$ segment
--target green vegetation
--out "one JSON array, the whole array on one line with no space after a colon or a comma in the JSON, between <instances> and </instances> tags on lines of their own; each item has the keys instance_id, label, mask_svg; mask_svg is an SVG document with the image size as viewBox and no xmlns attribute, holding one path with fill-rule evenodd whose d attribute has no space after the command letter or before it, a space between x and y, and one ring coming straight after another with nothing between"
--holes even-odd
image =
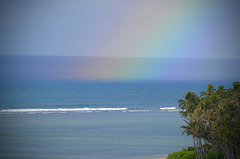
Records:
<instances>
[{"instance_id":1,"label":"green vegetation","mask_svg":"<svg viewBox=\"0 0 240 159\"><path fill-rule=\"evenodd\" d=\"M179 155L181 159L195 159L195 155L194 151L177 151L179 152L175 152L171 154L166 158L169 159L180 159L178 157Z\"/></svg>"},{"instance_id":2,"label":"green vegetation","mask_svg":"<svg viewBox=\"0 0 240 159\"><path fill-rule=\"evenodd\" d=\"M186 123L187 124L181 127L185 130L182 132L192 136L194 145L195 154L194 158L198 159L202 159L204 158L209 159L214 154L214 158L220 158L223 157L227 159L233 159L240 158L240 86L239 82L233 82L233 88L226 89L221 84L216 90L212 84L208 84L206 92L201 92L201 95L199 96L194 92L188 91L183 97L185 98L179 100L180 114ZM194 151L182 151L171 154L167 159L176 158L176 154L181 152L182 158L191 158ZM220 157L218 152L221 152L222 156ZM189 150L193 150L190 147ZM209 151L211 149L214 151Z\"/></svg>"},{"instance_id":3,"label":"green vegetation","mask_svg":"<svg viewBox=\"0 0 240 159\"><path fill-rule=\"evenodd\" d=\"M196 159L196 156L194 151L178 151L180 152L175 152L171 154L166 158L169 159L179 159L179 157L182 159ZM209 152L207 158L210 159L216 159L216 154L214 152L210 151ZM220 155L219 151L217 154L218 159L219 158L221 158ZM207 159L205 158L207 157L203 156L204 159Z\"/></svg>"}]
</instances>

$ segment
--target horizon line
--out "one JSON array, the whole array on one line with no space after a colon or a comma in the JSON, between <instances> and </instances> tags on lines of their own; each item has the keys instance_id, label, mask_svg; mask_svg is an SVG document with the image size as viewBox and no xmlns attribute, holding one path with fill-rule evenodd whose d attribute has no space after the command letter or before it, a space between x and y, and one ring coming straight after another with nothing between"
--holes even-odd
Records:
<instances>
[{"instance_id":1,"label":"horizon line","mask_svg":"<svg viewBox=\"0 0 240 159\"><path fill-rule=\"evenodd\" d=\"M201 60L240 60L240 58L206 58L198 57L200 58L192 57L157 57L159 56L152 57L136 56L90 56L92 55L88 56L84 56L72 55L38 55L22 54L0 54L0 56L26 56L39 57L37 56L46 57L75 57L82 58L80 57L85 58L114 58L131 59L191 59L196 60L194 59Z\"/></svg>"}]
</instances>

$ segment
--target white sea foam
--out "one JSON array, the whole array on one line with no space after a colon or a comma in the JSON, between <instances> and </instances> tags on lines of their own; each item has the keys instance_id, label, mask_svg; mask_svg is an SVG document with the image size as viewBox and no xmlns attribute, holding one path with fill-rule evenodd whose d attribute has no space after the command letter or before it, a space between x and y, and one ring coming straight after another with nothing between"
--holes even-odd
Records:
<instances>
[{"instance_id":1,"label":"white sea foam","mask_svg":"<svg viewBox=\"0 0 240 159\"><path fill-rule=\"evenodd\" d=\"M24 113L29 114L43 114L60 113L66 113L70 112L83 113L100 112L118 111L124 112L128 112L132 113L133 112L146 112L155 111L153 110L130 110L126 107L114 108L88 108L84 107L86 108L63 108L47 109L43 109L39 108L35 109L4 109L0 110L0 114L20 114ZM173 112L178 111L181 109L176 109L176 107L163 107L158 109L160 109L160 111L164 111Z\"/></svg>"},{"instance_id":2,"label":"white sea foam","mask_svg":"<svg viewBox=\"0 0 240 159\"><path fill-rule=\"evenodd\" d=\"M158 109L162 110L160 111L164 111L173 112L180 111L180 109L178 109L175 107L163 107Z\"/></svg>"},{"instance_id":3,"label":"white sea foam","mask_svg":"<svg viewBox=\"0 0 240 159\"><path fill-rule=\"evenodd\" d=\"M175 110L177 108L175 107L163 107L159 109L163 110Z\"/></svg>"},{"instance_id":4,"label":"white sea foam","mask_svg":"<svg viewBox=\"0 0 240 159\"><path fill-rule=\"evenodd\" d=\"M2 113L26 113L30 114L31 113L40 113L61 112L61 113L64 112L87 112L104 111L125 111L129 108L121 107L123 108L65 108L49 109L4 109L0 111Z\"/></svg>"}]
</instances>

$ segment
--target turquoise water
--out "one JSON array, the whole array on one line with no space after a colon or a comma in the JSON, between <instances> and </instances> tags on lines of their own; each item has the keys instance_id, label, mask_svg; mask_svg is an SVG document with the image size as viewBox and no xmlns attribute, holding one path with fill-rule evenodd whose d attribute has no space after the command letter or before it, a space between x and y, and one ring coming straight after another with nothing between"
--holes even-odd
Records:
<instances>
[{"instance_id":1,"label":"turquoise water","mask_svg":"<svg viewBox=\"0 0 240 159\"><path fill-rule=\"evenodd\" d=\"M182 130L179 129L179 125L183 124L178 115L178 112L104 112L99 112L95 113L67 113L37 114L16 114L0 115L1 122L0 125L1 130L0 135L1 139L0 150L0 158L15 158L38 159L42 158L83 159L110 159L114 158L127 159L135 159L143 158L147 159L165 156L169 153L176 151L187 145L192 145L191 139L181 135Z\"/></svg>"},{"instance_id":2,"label":"turquoise water","mask_svg":"<svg viewBox=\"0 0 240 159\"><path fill-rule=\"evenodd\" d=\"M232 81L143 81L121 82L94 82L47 80L13 80L3 81L2 79L0 86L1 90L0 115L0 158L10 159L14 158L27 159L55 158L70 159L150 159L166 156L170 153L192 145L192 137L182 136L180 126L185 124L179 115L177 102L188 89L199 93L205 89L208 83L212 83L216 85L222 84L230 88ZM81 110L85 108L125 108L113 110L109 109L103 110L99 109ZM160 110L164 107L177 107L175 109ZM23 109L23 111L17 111L12 109ZM76 109L71 110L71 108L78 108L78 112ZM50 108L52 110L43 111Z\"/></svg>"}]
</instances>

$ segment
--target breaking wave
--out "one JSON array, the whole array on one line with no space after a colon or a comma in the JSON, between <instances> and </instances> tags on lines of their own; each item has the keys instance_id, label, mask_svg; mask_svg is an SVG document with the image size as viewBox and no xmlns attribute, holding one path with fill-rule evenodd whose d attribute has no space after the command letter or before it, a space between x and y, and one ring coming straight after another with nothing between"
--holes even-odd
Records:
<instances>
[{"instance_id":1,"label":"breaking wave","mask_svg":"<svg viewBox=\"0 0 240 159\"><path fill-rule=\"evenodd\" d=\"M137 110L131 109L126 108L128 107L112 108L89 108L85 107L83 108L40 108L32 109L34 108L24 109L4 109L0 110L0 114L41 114L60 113L70 113L68 112L82 113L101 112L111 112L116 111L134 113L147 112L158 111L162 111L173 112L178 111L181 109L176 109L176 107L162 107L158 109L147 110L147 109L140 110L136 109Z\"/></svg>"},{"instance_id":2,"label":"breaking wave","mask_svg":"<svg viewBox=\"0 0 240 159\"><path fill-rule=\"evenodd\" d=\"M163 107L159 109L163 110L173 110L177 108L175 107Z\"/></svg>"},{"instance_id":3,"label":"breaking wave","mask_svg":"<svg viewBox=\"0 0 240 159\"><path fill-rule=\"evenodd\" d=\"M161 107L163 108L158 108L162 111L179 111L181 109L176 109L176 107Z\"/></svg>"},{"instance_id":4,"label":"breaking wave","mask_svg":"<svg viewBox=\"0 0 240 159\"><path fill-rule=\"evenodd\" d=\"M65 108L49 109L4 109L0 111L0 113L30 113L28 114L37 113L45 113L62 112L60 113L69 112L90 112L107 111L127 111L128 108L123 107L121 108Z\"/></svg>"}]
</instances>

